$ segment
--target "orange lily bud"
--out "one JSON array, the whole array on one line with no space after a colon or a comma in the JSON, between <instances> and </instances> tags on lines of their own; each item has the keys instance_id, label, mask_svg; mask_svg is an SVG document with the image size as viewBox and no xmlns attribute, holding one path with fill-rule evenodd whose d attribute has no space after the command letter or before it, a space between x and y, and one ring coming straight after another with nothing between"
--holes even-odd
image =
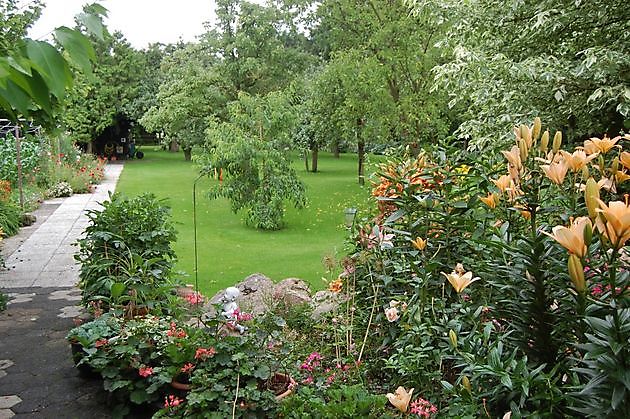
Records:
<instances>
[{"instance_id":1,"label":"orange lily bud","mask_svg":"<svg viewBox=\"0 0 630 419\"><path fill-rule=\"evenodd\" d=\"M540 146L540 150L544 153L547 153L548 149L549 139L549 132L547 129L543 134L541 140Z\"/></svg>"},{"instance_id":2,"label":"orange lily bud","mask_svg":"<svg viewBox=\"0 0 630 419\"><path fill-rule=\"evenodd\" d=\"M455 332L451 329L450 331L449 329L449 338L451 343L454 348L457 348L457 336Z\"/></svg>"},{"instance_id":3,"label":"orange lily bud","mask_svg":"<svg viewBox=\"0 0 630 419\"><path fill-rule=\"evenodd\" d=\"M532 135L533 133L533 139L536 140L538 139L541 131L541 119L538 117L537 117L534 119L533 130Z\"/></svg>"},{"instance_id":4,"label":"orange lily bud","mask_svg":"<svg viewBox=\"0 0 630 419\"><path fill-rule=\"evenodd\" d=\"M586 184L584 197L589 216L593 221L597 216L597 210L599 207L598 199L600 198L599 191L599 186L597 182L591 177L587 180Z\"/></svg>"},{"instance_id":5,"label":"orange lily bud","mask_svg":"<svg viewBox=\"0 0 630 419\"><path fill-rule=\"evenodd\" d=\"M575 254L570 254L568 262L568 269L571 280L574 286L579 293L583 293L586 288L583 267L579 258Z\"/></svg>"},{"instance_id":6,"label":"orange lily bud","mask_svg":"<svg viewBox=\"0 0 630 419\"><path fill-rule=\"evenodd\" d=\"M553 154L556 154L559 150L561 146L562 142L562 132L558 130L555 134L552 145L552 150Z\"/></svg>"}]
</instances>

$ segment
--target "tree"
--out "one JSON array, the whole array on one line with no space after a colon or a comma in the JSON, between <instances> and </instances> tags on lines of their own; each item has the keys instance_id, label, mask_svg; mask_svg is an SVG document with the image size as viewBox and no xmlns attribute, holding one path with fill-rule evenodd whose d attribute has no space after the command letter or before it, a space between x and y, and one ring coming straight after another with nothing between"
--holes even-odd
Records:
<instances>
[{"instance_id":1,"label":"tree","mask_svg":"<svg viewBox=\"0 0 630 419\"><path fill-rule=\"evenodd\" d=\"M450 11L452 30L447 38L452 45L454 53L451 61L435 69L438 85L450 92L450 106L463 106L465 121L458 129L458 135L469 137L471 146L480 149L506 144L507 136L497 143L494 132L509 132L508 128L539 116L550 123L552 129L564 129L570 138L605 132L616 135L630 115L630 34L627 29L630 11L625 2L618 0L575 1L571 0L554 1L550 0L495 2L484 0L475 2L442 1L438 3ZM414 13L420 13L433 2L410 0Z\"/></svg>"},{"instance_id":2,"label":"tree","mask_svg":"<svg viewBox=\"0 0 630 419\"><path fill-rule=\"evenodd\" d=\"M245 210L247 224L259 229L274 230L282 228L283 224L285 201L290 201L299 209L306 204L305 188L293 170L281 144L288 144L286 133L290 132L290 126L296 119L284 96L279 93L272 93L265 96L251 96L241 92L239 100L229 105L229 122L213 122L208 130L207 145L209 152L204 159L206 170L221 170L223 175L221 182L210 194L214 197L224 197L229 199L234 212Z\"/></svg>"},{"instance_id":3,"label":"tree","mask_svg":"<svg viewBox=\"0 0 630 419\"><path fill-rule=\"evenodd\" d=\"M191 160L191 153L194 145L201 145L205 140L205 132L212 117L219 117L224 109L226 100L220 88L221 80L213 66L215 59L206 53L204 44L190 44L165 58L162 64L162 73L163 81L158 90L156 105L150 108L140 121L145 128L152 132L162 131L171 139L175 140L182 147L186 161Z\"/></svg>"},{"instance_id":4,"label":"tree","mask_svg":"<svg viewBox=\"0 0 630 419\"><path fill-rule=\"evenodd\" d=\"M328 41L334 58L335 52L352 56L361 61L367 60L379 67L378 76L372 72L379 80L373 80L385 88L394 106L390 122L391 133L388 140L396 144L428 143L446 135L450 126L449 117L444 111L445 98L440 92L430 92L433 85L432 67L440 62L443 51L438 45L443 38L448 25L444 11L435 5L428 5L415 15L410 15L408 8L402 0L373 0L365 1L341 0L325 0L319 9L320 25L326 28Z\"/></svg>"},{"instance_id":5,"label":"tree","mask_svg":"<svg viewBox=\"0 0 630 419\"><path fill-rule=\"evenodd\" d=\"M87 144L90 152L92 141L97 137L108 127L115 123L117 117L124 115L130 104L137 95L143 63L140 54L134 50L119 31L111 35L107 34L102 40L92 39L96 47L96 64L93 74L79 77L74 88L70 93L64 117L65 126L71 131L73 139L78 142Z\"/></svg>"},{"instance_id":6,"label":"tree","mask_svg":"<svg viewBox=\"0 0 630 419\"><path fill-rule=\"evenodd\" d=\"M364 184L365 175L364 168L366 145L383 143L389 140L393 122L395 118L395 106L383 83L382 67L373 57L363 58L357 51L339 53L315 76L314 85L308 107L310 122L315 139L325 137L356 145L358 157L358 184Z\"/></svg>"}]
</instances>

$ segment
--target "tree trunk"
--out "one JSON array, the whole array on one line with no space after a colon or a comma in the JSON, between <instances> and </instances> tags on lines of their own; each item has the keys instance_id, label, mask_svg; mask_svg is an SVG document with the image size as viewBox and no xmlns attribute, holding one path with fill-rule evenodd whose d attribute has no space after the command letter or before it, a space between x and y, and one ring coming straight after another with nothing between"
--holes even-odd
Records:
<instances>
[{"instance_id":1,"label":"tree trunk","mask_svg":"<svg viewBox=\"0 0 630 419\"><path fill-rule=\"evenodd\" d=\"M308 172L310 171L309 166L309 157L308 153L309 153L307 149L305 149L304 152L304 160L306 172Z\"/></svg>"},{"instance_id":2,"label":"tree trunk","mask_svg":"<svg viewBox=\"0 0 630 419\"><path fill-rule=\"evenodd\" d=\"M170 141L169 150L171 152L179 152L179 145L176 140L172 140Z\"/></svg>"},{"instance_id":3,"label":"tree trunk","mask_svg":"<svg viewBox=\"0 0 630 419\"><path fill-rule=\"evenodd\" d=\"M332 144L331 145L333 154L335 158L339 158L340 157L339 144L338 140L334 140Z\"/></svg>"},{"instance_id":4,"label":"tree trunk","mask_svg":"<svg viewBox=\"0 0 630 419\"><path fill-rule=\"evenodd\" d=\"M191 161L191 155L192 149L190 148L183 148L184 155L185 161Z\"/></svg>"},{"instance_id":5,"label":"tree trunk","mask_svg":"<svg viewBox=\"0 0 630 419\"><path fill-rule=\"evenodd\" d=\"M93 154L94 150L94 148L93 141L91 140L87 142L86 149L86 153L89 154Z\"/></svg>"},{"instance_id":6,"label":"tree trunk","mask_svg":"<svg viewBox=\"0 0 630 419\"><path fill-rule=\"evenodd\" d=\"M312 154L312 162L311 166L312 168L312 172L315 173L318 171L318 146L315 145L311 150Z\"/></svg>"},{"instance_id":7,"label":"tree trunk","mask_svg":"<svg viewBox=\"0 0 630 419\"><path fill-rule=\"evenodd\" d=\"M358 148L358 180L360 185L364 185L365 183L364 169L365 153L365 142L361 139L359 139L357 144Z\"/></svg>"},{"instance_id":8,"label":"tree trunk","mask_svg":"<svg viewBox=\"0 0 630 419\"><path fill-rule=\"evenodd\" d=\"M364 167L365 155L365 143L362 137L362 127L364 124L364 120L358 117L357 122L356 134L357 142L358 164L358 180L360 185L363 186L365 183Z\"/></svg>"}]
</instances>

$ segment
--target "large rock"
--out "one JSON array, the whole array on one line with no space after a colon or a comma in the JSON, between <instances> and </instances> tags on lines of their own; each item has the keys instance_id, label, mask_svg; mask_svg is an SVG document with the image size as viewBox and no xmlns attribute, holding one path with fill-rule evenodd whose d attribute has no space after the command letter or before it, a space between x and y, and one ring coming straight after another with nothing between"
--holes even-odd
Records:
<instances>
[{"instance_id":1,"label":"large rock","mask_svg":"<svg viewBox=\"0 0 630 419\"><path fill-rule=\"evenodd\" d=\"M241 294L237 301L241 311L257 315L265 312L268 305L272 298L274 286L272 280L260 273L256 273L249 276L242 281L234 286L239 289ZM221 304L221 300L225 294L225 290L221 290L211 298L209 303L206 307L207 311L214 312L214 304Z\"/></svg>"},{"instance_id":2,"label":"large rock","mask_svg":"<svg viewBox=\"0 0 630 419\"><path fill-rule=\"evenodd\" d=\"M237 300L237 303L241 311L257 315L267 312L270 307L279 302L283 302L288 306L292 306L311 302L310 289L307 283L300 279L296 278L287 278L275 284L267 277L260 273L256 273L249 276L239 283L234 285L241 293ZM226 290L222 290L212 297L206 307L206 311L213 313L215 304L220 304Z\"/></svg>"},{"instance_id":3,"label":"large rock","mask_svg":"<svg viewBox=\"0 0 630 419\"><path fill-rule=\"evenodd\" d=\"M345 301L344 294L339 293L335 293L331 291L327 290L323 290L316 292L312 299L312 307L313 309L311 317L316 320L318 320L324 314L335 311L339 308L339 306Z\"/></svg>"},{"instance_id":4,"label":"large rock","mask_svg":"<svg viewBox=\"0 0 630 419\"><path fill-rule=\"evenodd\" d=\"M311 292L307 283L301 279L295 278L287 278L276 284L273 291L274 300L278 301L282 301L288 306L293 306L303 304L307 304L311 302Z\"/></svg>"}]
</instances>

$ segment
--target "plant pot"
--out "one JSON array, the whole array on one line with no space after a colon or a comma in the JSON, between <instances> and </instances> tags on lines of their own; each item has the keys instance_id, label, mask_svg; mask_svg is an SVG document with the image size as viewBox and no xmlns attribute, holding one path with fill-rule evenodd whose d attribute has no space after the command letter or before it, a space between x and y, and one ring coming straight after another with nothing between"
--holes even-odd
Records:
<instances>
[{"instance_id":1,"label":"plant pot","mask_svg":"<svg viewBox=\"0 0 630 419\"><path fill-rule=\"evenodd\" d=\"M277 372L272 376L268 385L270 390L274 391L276 396L276 400L279 401L289 396L293 393L293 390L297 383L293 378L286 374Z\"/></svg>"},{"instance_id":2,"label":"plant pot","mask_svg":"<svg viewBox=\"0 0 630 419\"><path fill-rule=\"evenodd\" d=\"M181 377L177 377L173 378L170 384L174 389L182 391L190 391L191 389L191 385L192 384L179 381Z\"/></svg>"},{"instance_id":3,"label":"plant pot","mask_svg":"<svg viewBox=\"0 0 630 419\"><path fill-rule=\"evenodd\" d=\"M82 376L88 378L93 378L100 377L100 374L88 364L80 364L81 361L86 354L83 350L83 346L77 341L71 341L70 343L73 362L75 366Z\"/></svg>"}]
</instances>

